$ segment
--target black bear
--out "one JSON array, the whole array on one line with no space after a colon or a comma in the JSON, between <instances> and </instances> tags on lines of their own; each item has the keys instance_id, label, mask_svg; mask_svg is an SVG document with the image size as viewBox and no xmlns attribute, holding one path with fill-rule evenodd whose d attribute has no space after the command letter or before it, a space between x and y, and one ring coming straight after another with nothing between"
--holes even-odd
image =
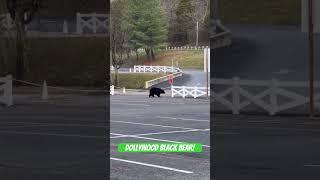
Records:
<instances>
[{"instance_id":1,"label":"black bear","mask_svg":"<svg viewBox=\"0 0 320 180\"><path fill-rule=\"evenodd\" d=\"M163 89L154 87L152 89L151 87L149 94L149 98L152 97L154 97L154 95L158 95L156 96L160 97L160 94L165 94L165 91Z\"/></svg>"}]
</instances>

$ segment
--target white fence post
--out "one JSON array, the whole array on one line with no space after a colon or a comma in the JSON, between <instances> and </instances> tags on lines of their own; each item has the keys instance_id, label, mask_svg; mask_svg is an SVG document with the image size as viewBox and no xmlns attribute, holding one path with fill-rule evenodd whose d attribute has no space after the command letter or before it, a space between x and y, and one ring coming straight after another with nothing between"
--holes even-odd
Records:
<instances>
[{"instance_id":1,"label":"white fence post","mask_svg":"<svg viewBox=\"0 0 320 180\"><path fill-rule=\"evenodd\" d=\"M97 14L95 13L92 14L92 18L93 24L92 22L93 28L93 32L96 33L97 31L97 22L98 24Z\"/></svg>"},{"instance_id":2,"label":"white fence post","mask_svg":"<svg viewBox=\"0 0 320 180\"><path fill-rule=\"evenodd\" d=\"M110 95L114 95L114 85L113 85L111 86L110 87Z\"/></svg>"},{"instance_id":3,"label":"white fence post","mask_svg":"<svg viewBox=\"0 0 320 180\"><path fill-rule=\"evenodd\" d=\"M237 115L239 114L240 104L240 100L239 87L240 89L239 84L239 79L238 77L234 77L233 80L232 95L233 111L232 109L233 113L233 114Z\"/></svg>"},{"instance_id":4,"label":"white fence post","mask_svg":"<svg viewBox=\"0 0 320 180\"><path fill-rule=\"evenodd\" d=\"M7 80L5 80L4 91L4 99L7 106L9 106L13 105L12 84L12 77L11 75L7 75L5 79Z\"/></svg>"},{"instance_id":5,"label":"white fence post","mask_svg":"<svg viewBox=\"0 0 320 180\"><path fill-rule=\"evenodd\" d=\"M185 86L182 86L183 96L184 99L186 97L186 93Z\"/></svg>"},{"instance_id":6,"label":"white fence post","mask_svg":"<svg viewBox=\"0 0 320 180\"><path fill-rule=\"evenodd\" d=\"M82 22L81 15L80 13L77 13L77 20L76 18L77 24L77 32L78 34L82 34L83 33L82 29L81 20Z\"/></svg>"},{"instance_id":7,"label":"white fence post","mask_svg":"<svg viewBox=\"0 0 320 180\"><path fill-rule=\"evenodd\" d=\"M64 20L63 25L63 32L64 34L68 34L68 25L66 20Z\"/></svg>"},{"instance_id":8,"label":"white fence post","mask_svg":"<svg viewBox=\"0 0 320 180\"><path fill-rule=\"evenodd\" d=\"M275 115L275 114L278 110L277 94L278 82L276 79L272 79L271 84L270 93L270 97L271 109L269 113L271 115Z\"/></svg>"}]
</instances>

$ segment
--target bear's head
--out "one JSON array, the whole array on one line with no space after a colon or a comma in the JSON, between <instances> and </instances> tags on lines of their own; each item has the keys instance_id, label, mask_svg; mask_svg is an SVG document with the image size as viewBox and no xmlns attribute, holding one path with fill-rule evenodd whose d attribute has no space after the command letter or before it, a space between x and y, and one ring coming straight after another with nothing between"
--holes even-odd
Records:
<instances>
[{"instance_id":1,"label":"bear's head","mask_svg":"<svg viewBox=\"0 0 320 180\"><path fill-rule=\"evenodd\" d=\"M160 93L163 94L165 94L165 91L162 89L160 89Z\"/></svg>"}]
</instances>

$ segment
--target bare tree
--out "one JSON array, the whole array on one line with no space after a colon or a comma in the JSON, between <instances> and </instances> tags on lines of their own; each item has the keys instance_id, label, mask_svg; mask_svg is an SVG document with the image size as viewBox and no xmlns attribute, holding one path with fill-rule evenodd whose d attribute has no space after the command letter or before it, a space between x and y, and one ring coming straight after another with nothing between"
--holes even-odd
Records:
<instances>
[{"instance_id":1,"label":"bare tree","mask_svg":"<svg viewBox=\"0 0 320 180\"><path fill-rule=\"evenodd\" d=\"M0 24L0 34L1 38L0 43L0 77L4 75L9 71L8 68L8 42L9 38L4 36L7 31L7 30L4 24ZM5 15L6 13L6 6L4 2L2 0L0 3L0 15ZM4 19L7 17L3 17Z\"/></svg>"},{"instance_id":2,"label":"bare tree","mask_svg":"<svg viewBox=\"0 0 320 180\"><path fill-rule=\"evenodd\" d=\"M110 23L111 27L110 32L110 37L111 43L110 41L111 57L111 63L114 68L115 73L114 74L114 86L118 86L119 81L118 76L119 69L120 69L125 62L125 61L128 57L126 56L130 50L128 50L129 48L128 43L129 45L129 28L127 24L126 23L125 17L126 11L126 4L127 0L118 0L112 2L111 13Z\"/></svg>"},{"instance_id":3,"label":"bare tree","mask_svg":"<svg viewBox=\"0 0 320 180\"><path fill-rule=\"evenodd\" d=\"M209 13L209 0L194 0L193 3L194 8L195 6L195 10L194 17L192 18L196 28L196 46L200 45L199 44L199 26L203 25L205 24L205 20Z\"/></svg>"},{"instance_id":4,"label":"bare tree","mask_svg":"<svg viewBox=\"0 0 320 180\"><path fill-rule=\"evenodd\" d=\"M209 12L209 5L210 1L208 0L192 0L192 5L194 8L194 13L191 18L193 20L189 22L192 26L194 30L194 32L189 31L189 35L191 34L192 37L195 37L195 45L199 45L199 32L201 32L201 30L205 30L206 22L206 18L208 18ZM169 40L174 41L175 41L175 36L179 34L179 32L176 32L177 28L177 19L176 14L175 12L178 6L179 0L161 0L161 4L163 8L166 13L169 25Z\"/></svg>"},{"instance_id":5,"label":"bare tree","mask_svg":"<svg viewBox=\"0 0 320 180\"><path fill-rule=\"evenodd\" d=\"M26 47L25 43L26 33L26 25L30 23L34 17L37 11L40 9L42 4L42 0L6 0L6 3L7 9L14 23L16 31L15 35L16 39L16 78L21 79L25 78L24 77L25 65L25 59Z\"/></svg>"}]
</instances>

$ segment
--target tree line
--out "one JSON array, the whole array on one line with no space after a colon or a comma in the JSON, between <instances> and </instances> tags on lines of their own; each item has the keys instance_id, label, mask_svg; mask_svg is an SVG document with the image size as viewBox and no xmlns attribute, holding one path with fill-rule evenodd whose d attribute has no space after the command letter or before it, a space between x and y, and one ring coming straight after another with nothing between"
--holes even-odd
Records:
<instances>
[{"instance_id":1,"label":"tree line","mask_svg":"<svg viewBox=\"0 0 320 180\"><path fill-rule=\"evenodd\" d=\"M139 57L139 49L144 49L147 59L151 61L155 59L155 50L166 45L168 29L166 17L160 3L160 0L114 0L111 5L110 30L110 34L111 62L115 69L115 77L114 82L116 86L118 82L118 70L124 63L126 59L128 59L132 52L134 52L138 60Z\"/></svg>"},{"instance_id":2,"label":"tree line","mask_svg":"<svg viewBox=\"0 0 320 180\"><path fill-rule=\"evenodd\" d=\"M114 84L117 85L118 81L118 71L133 52L138 60L139 58L139 50L143 49L145 53L147 60L152 61L155 59L155 54L157 49L173 45L199 45L199 32L207 32L206 28L209 14L209 0L163 0L111 0L110 34L111 62L115 70ZM203 36L207 39L207 36Z\"/></svg>"}]
</instances>

